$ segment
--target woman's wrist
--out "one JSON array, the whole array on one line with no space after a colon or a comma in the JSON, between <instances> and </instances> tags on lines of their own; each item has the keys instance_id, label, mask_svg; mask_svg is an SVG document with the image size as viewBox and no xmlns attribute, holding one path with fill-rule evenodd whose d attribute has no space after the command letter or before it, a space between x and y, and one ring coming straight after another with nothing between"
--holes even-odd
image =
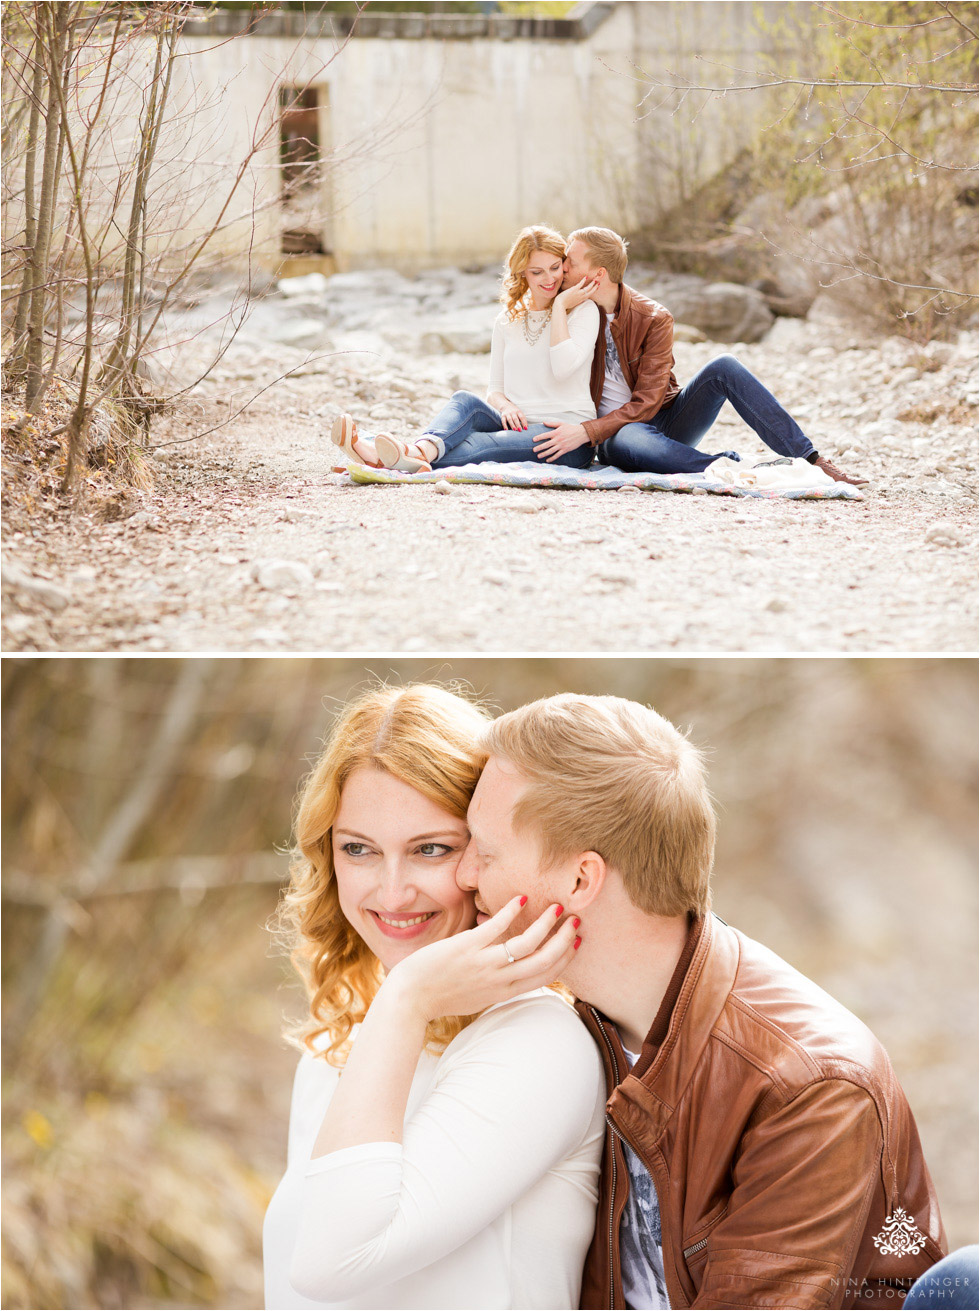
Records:
<instances>
[{"instance_id":1,"label":"woman's wrist","mask_svg":"<svg viewBox=\"0 0 980 1311\"><path fill-rule=\"evenodd\" d=\"M407 1030L414 1028L424 1030L431 1019L436 1017L427 1014L431 1007L420 988L402 972L396 968L385 979L372 1004L372 1010L380 1004L381 1012Z\"/></svg>"}]
</instances>

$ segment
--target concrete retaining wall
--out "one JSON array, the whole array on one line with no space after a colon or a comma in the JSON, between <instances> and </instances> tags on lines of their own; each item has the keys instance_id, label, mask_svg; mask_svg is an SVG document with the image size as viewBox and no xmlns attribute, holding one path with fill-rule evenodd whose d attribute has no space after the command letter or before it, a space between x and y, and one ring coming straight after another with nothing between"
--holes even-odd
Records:
<instances>
[{"instance_id":1,"label":"concrete retaining wall","mask_svg":"<svg viewBox=\"0 0 980 1311\"><path fill-rule=\"evenodd\" d=\"M184 28L171 98L175 120L163 135L151 203L151 242L170 243L175 231L189 244L212 223L222 223L213 248L275 268L280 262L284 226L313 231L338 270L382 264L407 270L500 260L521 225L544 221L566 231L587 223L607 224L627 233L676 205L678 188L692 187L723 166L756 127L743 106L712 104L692 122L694 102L676 111L678 98L656 94L642 106L645 70L702 76L712 68L694 56L749 66L761 43L754 22L760 6L740 3L585 3L567 20L516 19L499 16L365 12L350 33L348 18L272 14L247 31L248 14L224 11ZM319 182L282 212L278 139L273 120L281 84L316 86L323 167ZM116 119L99 158L109 182L114 160L131 152L136 101ZM225 201L240 163L255 141L260 144L229 206ZM798 5L761 5L763 11L796 10Z\"/></svg>"}]
</instances>

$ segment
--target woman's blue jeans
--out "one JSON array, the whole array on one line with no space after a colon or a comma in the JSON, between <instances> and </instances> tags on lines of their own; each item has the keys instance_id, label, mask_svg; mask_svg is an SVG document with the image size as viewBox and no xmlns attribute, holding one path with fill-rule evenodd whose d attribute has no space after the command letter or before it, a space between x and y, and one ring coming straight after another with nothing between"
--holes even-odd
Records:
<instances>
[{"instance_id":1,"label":"woman's blue jeans","mask_svg":"<svg viewBox=\"0 0 980 1311\"><path fill-rule=\"evenodd\" d=\"M694 449L713 424L726 400L771 449L781 456L809 458L816 450L797 424L762 383L732 355L723 355L707 363L679 393L671 405L658 412L651 421L630 423L597 447L598 461L629 472L650 472L663 474L703 472L720 454L705 454ZM737 453L727 451L720 453L738 459Z\"/></svg>"},{"instance_id":2,"label":"woman's blue jeans","mask_svg":"<svg viewBox=\"0 0 980 1311\"><path fill-rule=\"evenodd\" d=\"M552 430L545 424L531 423L526 430L515 431L504 428L502 416L491 406L474 394L458 390L420 435L437 442L441 453L432 462L434 469L490 461L507 463L539 460L532 445L535 438ZM561 455L555 463L585 469L592 462L593 450L590 443Z\"/></svg>"}]
</instances>

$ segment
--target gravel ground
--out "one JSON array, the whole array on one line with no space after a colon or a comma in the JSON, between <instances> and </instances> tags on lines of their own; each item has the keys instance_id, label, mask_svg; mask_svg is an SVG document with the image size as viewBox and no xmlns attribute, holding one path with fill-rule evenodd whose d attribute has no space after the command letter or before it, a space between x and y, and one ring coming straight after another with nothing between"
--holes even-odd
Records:
<instances>
[{"instance_id":1,"label":"gravel ground","mask_svg":"<svg viewBox=\"0 0 980 1311\"><path fill-rule=\"evenodd\" d=\"M319 357L285 339L310 310L275 294L256 302L256 314L220 363L174 412L154 420L153 488L117 498L113 521L65 509L6 515L4 649L61 651L740 652L974 652L977 648L977 380L975 335L919 348L893 337L875 341L849 336L840 323L782 319L758 345L677 344L680 383L713 356L730 348L783 399L823 454L873 480L864 502L781 501L658 493L429 486L356 486L330 468L343 459L326 437L334 415L349 408L362 423L406 434L456 387L485 389L488 356L421 353L423 320L380 298L371 315L321 336ZM727 405L703 447L764 459L767 452ZM194 436L224 420L287 368L297 371L252 399L242 413L208 436ZM187 349L170 360L177 376L190 365ZM212 302L195 309L204 321L216 317Z\"/></svg>"}]
</instances>

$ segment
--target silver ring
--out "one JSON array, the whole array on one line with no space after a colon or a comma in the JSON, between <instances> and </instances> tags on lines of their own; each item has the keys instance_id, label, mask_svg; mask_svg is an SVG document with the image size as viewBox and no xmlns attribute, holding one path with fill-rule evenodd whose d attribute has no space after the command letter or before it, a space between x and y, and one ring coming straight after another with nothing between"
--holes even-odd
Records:
<instances>
[{"instance_id":1,"label":"silver ring","mask_svg":"<svg viewBox=\"0 0 980 1311\"><path fill-rule=\"evenodd\" d=\"M502 945L506 955L508 964L515 964L517 959L511 953L507 942L506 941L501 944Z\"/></svg>"}]
</instances>

